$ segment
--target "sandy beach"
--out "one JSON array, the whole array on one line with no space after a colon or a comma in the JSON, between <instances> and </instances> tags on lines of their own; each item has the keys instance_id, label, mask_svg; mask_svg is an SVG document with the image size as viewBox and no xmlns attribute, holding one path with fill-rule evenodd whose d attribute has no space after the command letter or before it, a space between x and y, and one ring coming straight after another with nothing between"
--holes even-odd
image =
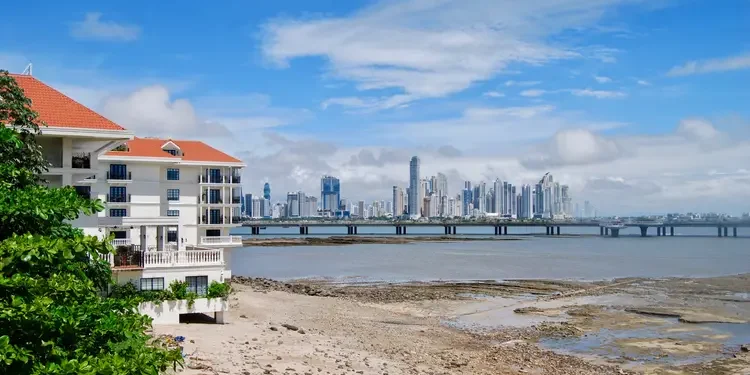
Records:
<instances>
[{"instance_id":1,"label":"sandy beach","mask_svg":"<svg viewBox=\"0 0 750 375\"><path fill-rule=\"evenodd\" d=\"M750 276L734 276L708 279L632 279L593 283L548 281L508 281L504 282L335 285L321 281L283 283L265 279L235 278L231 298L231 321L225 325L197 323L155 327L154 333L185 336L186 374L636 374L750 374L750 355L739 345L725 343L727 338L712 331L704 323L746 325L750 314L750 301L745 294L750 288ZM645 328L659 330L655 337L634 336L612 341L614 356L564 352L550 348L547 342L586 339L608 330L636 330Z\"/></svg>"}]
</instances>

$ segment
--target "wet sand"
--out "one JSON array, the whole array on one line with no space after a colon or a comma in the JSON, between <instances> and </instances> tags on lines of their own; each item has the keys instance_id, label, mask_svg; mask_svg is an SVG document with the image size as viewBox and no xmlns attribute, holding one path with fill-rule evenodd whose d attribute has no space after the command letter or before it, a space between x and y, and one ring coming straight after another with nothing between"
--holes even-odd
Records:
<instances>
[{"instance_id":1,"label":"wet sand","mask_svg":"<svg viewBox=\"0 0 750 375\"><path fill-rule=\"evenodd\" d=\"M231 322L226 325L196 324L155 327L156 333L186 336L187 374L357 374L697 374L750 374L750 354L743 352L738 341L749 337L714 331L715 325L687 321L736 322L727 327L746 327L738 322L750 318L750 300L745 298L750 286L750 275L705 279L629 279L590 283L547 280L461 283L360 284L346 285L307 280L287 283L264 279L235 278L231 306ZM596 348L587 353L585 344L592 342ZM680 321L677 317L702 317Z\"/></svg>"}]
</instances>

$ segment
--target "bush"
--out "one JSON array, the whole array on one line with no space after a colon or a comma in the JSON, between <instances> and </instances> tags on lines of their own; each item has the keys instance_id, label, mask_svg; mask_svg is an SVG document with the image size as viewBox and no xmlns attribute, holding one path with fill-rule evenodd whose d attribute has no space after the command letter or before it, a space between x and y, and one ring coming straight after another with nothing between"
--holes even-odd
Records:
<instances>
[{"instance_id":1,"label":"bush","mask_svg":"<svg viewBox=\"0 0 750 375\"><path fill-rule=\"evenodd\" d=\"M221 298L225 300L227 299L231 291L231 285L227 282L221 283L216 281L212 281L208 287L207 298Z\"/></svg>"}]
</instances>

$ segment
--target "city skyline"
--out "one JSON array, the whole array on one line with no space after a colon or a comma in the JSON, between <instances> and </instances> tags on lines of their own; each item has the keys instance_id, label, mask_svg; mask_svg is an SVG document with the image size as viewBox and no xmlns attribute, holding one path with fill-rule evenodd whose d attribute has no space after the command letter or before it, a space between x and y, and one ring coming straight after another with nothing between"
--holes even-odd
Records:
<instances>
[{"instance_id":1,"label":"city skyline","mask_svg":"<svg viewBox=\"0 0 750 375\"><path fill-rule=\"evenodd\" d=\"M582 196L603 213L627 215L672 212L724 212L737 215L750 210L750 119L750 93L742 82L750 82L750 59L745 38L750 32L746 18L750 5L746 0L726 7L708 0L641 2L623 0L457 1L436 2L372 0L320 3L295 0L259 4L237 3L218 8L172 7L165 4L123 5L86 1L45 4L44 29L23 21L40 16L32 2L10 3L5 9L11 16L0 27L0 68L19 73L33 62L33 75L140 136L204 140L238 157L248 165L243 176L243 190L258 195L265 180L274 185L273 201L284 201L284 193L301 190L319 198L320 176L336 176L344 187L341 194L355 201L392 200L392 187L410 185L402 163L417 154L421 159L421 176L445 174L451 196L463 189L463 181L511 181L518 186L535 184L546 171L567 184L580 207Z\"/></svg>"}]
</instances>

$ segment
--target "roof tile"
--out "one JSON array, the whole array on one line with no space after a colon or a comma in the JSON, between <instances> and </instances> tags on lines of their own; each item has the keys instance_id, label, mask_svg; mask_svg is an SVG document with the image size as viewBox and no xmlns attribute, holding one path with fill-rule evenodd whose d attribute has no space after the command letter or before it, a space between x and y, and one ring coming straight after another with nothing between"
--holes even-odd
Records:
<instances>
[{"instance_id":1,"label":"roof tile","mask_svg":"<svg viewBox=\"0 0 750 375\"><path fill-rule=\"evenodd\" d=\"M200 141L179 140L152 138L135 138L125 143L129 151L110 151L105 155L112 156L173 158L191 162L208 162L231 163L242 163L242 161L212 147ZM162 149L163 145L170 141L180 148L182 156L173 156Z\"/></svg>"},{"instance_id":2,"label":"roof tile","mask_svg":"<svg viewBox=\"0 0 750 375\"><path fill-rule=\"evenodd\" d=\"M24 75L10 74L24 91L26 96L32 100L32 109L38 112L40 120L45 122L49 126L55 127L85 129L95 129L113 131L125 131L126 129L102 116L90 109L42 82L32 76Z\"/></svg>"}]
</instances>

